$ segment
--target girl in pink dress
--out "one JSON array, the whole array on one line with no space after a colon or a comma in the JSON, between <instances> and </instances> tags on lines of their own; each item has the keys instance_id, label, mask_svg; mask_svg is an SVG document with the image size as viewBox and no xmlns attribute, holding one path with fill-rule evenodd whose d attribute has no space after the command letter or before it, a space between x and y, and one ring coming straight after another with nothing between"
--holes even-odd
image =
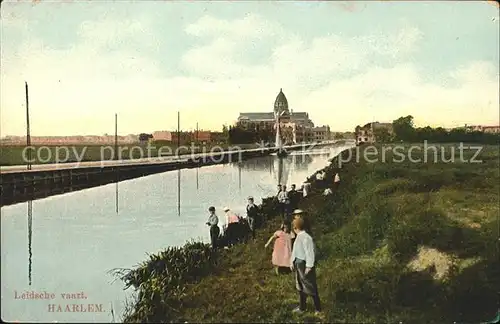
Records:
<instances>
[{"instance_id":1,"label":"girl in pink dress","mask_svg":"<svg viewBox=\"0 0 500 324\"><path fill-rule=\"evenodd\" d=\"M278 275L279 272L279 268L290 268L290 262L292 246L292 239L294 235L290 233L290 227L286 224L282 224L280 229L273 234L265 245L266 249L275 238L274 247L272 257L272 263L275 267L275 270Z\"/></svg>"}]
</instances>

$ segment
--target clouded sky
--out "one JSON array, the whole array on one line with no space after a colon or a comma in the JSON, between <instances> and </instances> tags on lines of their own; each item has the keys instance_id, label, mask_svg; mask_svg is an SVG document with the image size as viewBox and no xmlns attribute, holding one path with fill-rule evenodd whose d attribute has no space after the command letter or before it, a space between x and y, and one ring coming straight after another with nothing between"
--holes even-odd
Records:
<instances>
[{"instance_id":1,"label":"clouded sky","mask_svg":"<svg viewBox=\"0 0 500 324\"><path fill-rule=\"evenodd\" d=\"M24 80L29 84L32 135L104 134L114 132L114 114L118 113L120 134L176 129L177 111L181 111L181 128L189 128L221 129L222 125L234 122L240 113L272 111L276 95L282 87L292 110L309 112L315 124L328 124L335 130L351 130L357 125L375 120L390 121L403 115L413 115L417 124L449 127L467 124L499 124L499 7L486 2L290 2L237 2L99 1L3 2L1 12L1 135L23 135L25 131Z\"/></svg>"}]
</instances>

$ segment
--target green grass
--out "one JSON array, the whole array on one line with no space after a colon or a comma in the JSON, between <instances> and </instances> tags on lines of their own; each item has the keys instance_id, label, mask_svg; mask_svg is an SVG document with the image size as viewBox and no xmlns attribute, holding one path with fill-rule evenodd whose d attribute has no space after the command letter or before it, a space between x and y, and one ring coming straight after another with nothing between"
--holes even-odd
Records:
<instances>
[{"instance_id":1,"label":"green grass","mask_svg":"<svg viewBox=\"0 0 500 324\"><path fill-rule=\"evenodd\" d=\"M275 276L271 264L271 249L264 250L265 241L280 225L273 217L273 205L268 202L263 206L269 219L259 231L256 241L221 252L214 267L193 280L183 283L169 311L163 306L146 301L159 320L166 322L186 321L191 322L370 322L417 322L421 323L466 322L484 322L495 318L499 303L500 276L499 247L499 200L500 196L499 155L498 147L490 146L481 151L481 164L459 163L392 163L389 154L386 163L351 162L343 164L340 170L336 169L336 160L326 169L328 178L333 179L334 172L339 171L342 182L340 189L333 197L323 197L317 189L300 207L307 211L317 246L318 262L318 284L324 310L324 319L317 318L310 313L298 316L290 312L297 302L292 275ZM125 317L125 321L149 321L144 317L135 317L137 306L132 305ZM471 157L475 152L465 152L465 157ZM167 286L157 288L167 294ZM449 151L453 145L443 145ZM144 288L142 294L152 292Z\"/></svg>"},{"instance_id":2,"label":"green grass","mask_svg":"<svg viewBox=\"0 0 500 324\"><path fill-rule=\"evenodd\" d=\"M107 160L113 160L114 145L53 145L51 146L34 146L34 152L32 155L33 164L94 161ZM175 154L177 146L175 144L163 143L152 143L149 152L147 146L138 144L134 145L129 144L125 145L119 145L120 159L134 159L150 157L156 157L160 154L163 156L171 155L169 153ZM24 165L28 155L27 151L23 152L26 146L8 146L2 145L0 148L0 165L4 166L15 165ZM238 146L242 149L257 148L255 144L230 145L226 144L220 145L213 144L197 145L198 149L191 150L191 145L189 144L179 150L179 154L210 152L211 148L218 147L212 152L217 152L222 149L227 150Z\"/></svg>"}]
</instances>

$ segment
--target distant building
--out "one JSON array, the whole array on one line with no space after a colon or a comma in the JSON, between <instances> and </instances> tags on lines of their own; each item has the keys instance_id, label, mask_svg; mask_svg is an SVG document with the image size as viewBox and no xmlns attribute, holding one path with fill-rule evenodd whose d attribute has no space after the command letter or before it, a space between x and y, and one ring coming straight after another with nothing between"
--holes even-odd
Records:
<instances>
[{"instance_id":1,"label":"distant building","mask_svg":"<svg viewBox=\"0 0 500 324\"><path fill-rule=\"evenodd\" d=\"M45 145L49 146L58 145L110 145L115 144L115 135L104 135L100 136L92 135L58 136L31 136L30 139L32 145L38 145L36 146ZM9 136L1 139L1 145L26 145L27 141L25 136ZM118 144L134 144L139 142L139 136L130 134L126 136L117 136L116 141L117 139Z\"/></svg>"},{"instance_id":2,"label":"distant building","mask_svg":"<svg viewBox=\"0 0 500 324\"><path fill-rule=\"evenodd\" d=\"M280 132L284 143L288 144L314 141L316 137L321 138L325 137L326 129L318 129L316 134L314 130L314 125L307 112L295 112L289 108L288 101L281 88L275 100L273 112L255 112L241 113L237 120L236 125L245 129L250 129L258 131L263 130L275 130L275 113L280 114L279 120L280 122Z\"/></svg>"},{"instance_id":3,"label":"distant building","mask_svg":"<svg viewBox=\"0 0 500 324\"><path fill-rule=\"evenodd\" d=\"M330 128L329 126L323 126L319 127L314 127L313 130L314 136L314 140L317 142L328 141L332 139Z\"/></svg>"},{"instance_id":4,"label":"distant building","mask_svg":"<svg viewBox=\"0 0 500 324\"><path fill-rule=\"evenodd\" d=\"M488 133L492 133L496 134L500 133L500 126L483 126L483 132Z\"/></svg>"},{"instance_id":5,"label":"distant building","mask_svg":"<svg viewBox=\"0 0 500 324\"><path fill-rule=\"evenodd\" d=\"M476 131L480 132L497 134L500 133L500 126L489 126L477 125L471 126L465 125L465 129L468 131Z\"/></svg>"},{"instance_id":6,"label":"distant building","mask_svg":"<svg viewBox=\"0 0 500 324\"><path fill-rule=\"evenodd\" d=\"M167 131L156 131L152 133L153 137L153 140L156 141L173 141L175 135L173 133L175 132Z\"/></svg>"},{"instance_id":7,"label":"distant building","mask_svg":"<svg viewBox=\"0 0 500 324\"><path fill-rule=\"evenodd\" d=\"M183 131L180 132L180 142L184 144L192 142L211 142L211 131L200 130L198 131L191 131L187 132ZM156 131L152 133L154 141L162 141L175 143L177 142L178 132L176 131Z\"/></svg>"},{"instance_id":8,"label":"distant building","mask_svg":"<svg viewBox=\"0 0 500 324\"><path fill-rule=\"evenodd\" d=\"M355 132L356 144L373 143L377 143L376 134L376 129L386 129L389 134L393 134L393 127L392 123L384 123L374 122L366 124L362 127L358 126L355 128Z\"/></svg>"}]
</instances>

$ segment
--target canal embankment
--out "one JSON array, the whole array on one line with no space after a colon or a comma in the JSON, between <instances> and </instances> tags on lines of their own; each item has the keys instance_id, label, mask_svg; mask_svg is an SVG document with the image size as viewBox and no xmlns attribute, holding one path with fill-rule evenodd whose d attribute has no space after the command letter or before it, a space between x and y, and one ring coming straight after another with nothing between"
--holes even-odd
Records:
<instances>
[{"instance_id":1,"label":"canal embankment","mask_svg":"<svg viewBox=\"0 0 500 324\"><path fill-rule=\"evenodd\" d=\"M1 206L37 199L67 192L79 190L141 177L162 172L220 164L245 160L270 154L271 150L251 150L238 152L224 152L220 154L195 158L183 157L177 160L168 159L164 161L156 159L133 163L128 163L133 161L110 163L83 163L68 167L65 164L46 169L27 170L15 172L0 172Z\"/></svg>"},{"instance_id":2,"label":"canal embankment","mask_svg":"<svg viewBox=\"0 0 500 324\"><path fill-rule=\"evenodd\" d=\"M298 300L291 275L275 275L271 263L271 251L263 249L265 242L279 226L273 199L264 199L261 207L267 221L258 231L256 240L213 254L206 244L190 243L182 248L171 248L153 255L137 268L122 272L125 283L137 289L137 298L124 314L124 322L386 322L441 322L445 318L452 321L485 322L495 317L498 305L498 287L500 283L498 244L499 155L497 147L485 147L478 157L482 164L431 161L415 163L411 161L395 162L388 153L384 162L358 158L370 147L354 148L342 153L344 163L339 167L338 158L325 168L326 178L332 180L337 171L341 176L341 185L333 195L323 196L315 180L311 179L313 190L310 196L299 204L306 211L317 247L317 272L319 289L324 311L323 318L309 313L294 316L291 312ZM469 157L475 152L465 152L465 158Z\"/></svg>"},{"instance_id":3,"label":"canal embankment","mask_svg":"<svg viewBox=\"0 0 500 324\"><path fill-rule=\"evenodd\" d=\"M254 144L243 144L197 143L183 144L179 146L171 143L154 142L152 143L143 143L127 144L121 143L104 145L100 144L66 144L62 143L58 145L33 145L29 147L25 145L0 145L0 166L11 166L22 165L29 161L34 165L71 163L80 162L123 160L136 160L146 157L164 157L191 154L197 154L218 151L229 151L237 147L241 150L246 150L260 148L262 145Z\"/></svg>"}]
</instances>

